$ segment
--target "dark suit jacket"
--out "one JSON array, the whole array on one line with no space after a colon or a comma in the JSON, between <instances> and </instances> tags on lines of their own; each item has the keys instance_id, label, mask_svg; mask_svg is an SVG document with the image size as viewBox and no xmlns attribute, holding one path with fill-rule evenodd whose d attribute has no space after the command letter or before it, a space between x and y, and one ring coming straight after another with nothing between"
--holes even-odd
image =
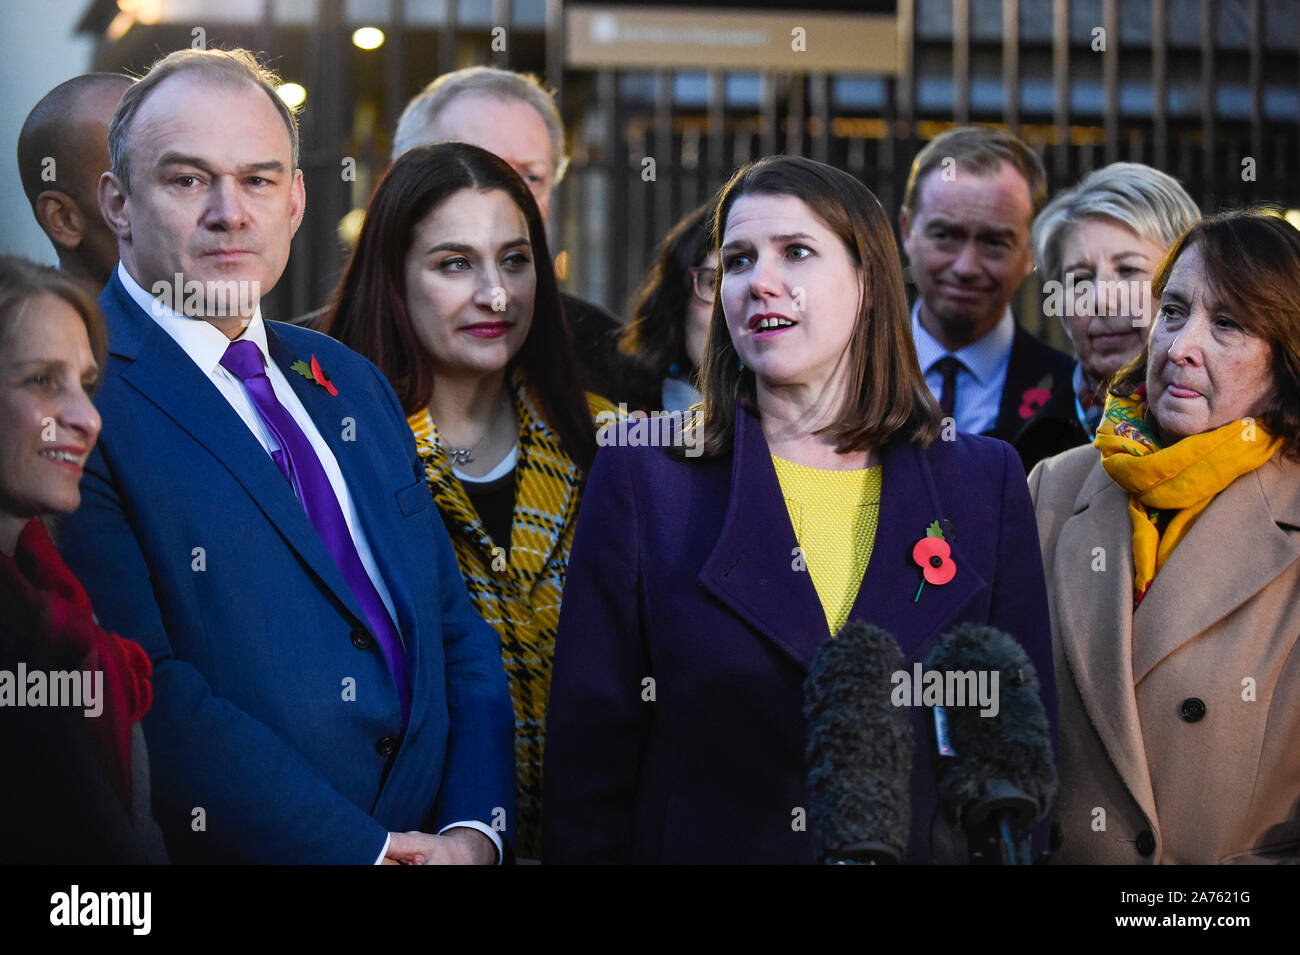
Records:
<instances>
[{"instance_id":1,"label":"dark suit jacket","mask_svg":"<svg viewBox=\"0 0 1300 955\"><path fill-rule=\"evenodd\" d=\"M338 460L396 611L408 652L412 688L410 721L396 749L388 742L401 734L399 699L388 667L343 576L273 460L212 383L166 332L134 303L115 276L99 300L109 320L110 355L96 400L104 427L81 484L82 507L62 524L62 553L89 593L104 626L143 644L154 664L154 705L144 721L154 776L155 809L175 861L373 863L389 830L433 829L454 821L513 819L513 716L495 633L473 612L453 552L421 473L412 436L392 390L373 365L324 335L279 323L266 323L268 347ZM314 355L339 391L336 397L288 368Z\"/></svg>"},{"instance_id":2,"label":"dark suit jacket","mask_svg":"<svg viewBox=\"0 0 1300 955\"><path fill-rule=\"evenodd\" d=\"M1028 474L1038 462L1076 447L1092 443L1092 437L1080 421L1075 409L1076 399L1073 389L1073 368L1066 388L1054 390L1050 399L1022 425L1012 441Z\"/></svg>"},{"instance_id":3,"label":"dark suit jacket","mask_svg":"<svg viewBox=\"0 0 1300 955\"><path fill-rule=\"evenodd\" d=\"M796 808L807 807L803 684L817 649L829 634L811 578L791 560L797 543L760 422L750 412L738 411L734 452L730 457L682 459L661 448L604 447L597 456L583 500L568 572L556 647L544 772L543 861L552 862L725 863L809 863L815 860L811 835L794 827ZM883 626L896 638L910 667L945 630L962 621L987 623L1010 632L1025 645L1038 673L1054 737L1055 698L1046 595L1031 504L1020 462L1005 443L963 434L922 451L908 444L884 447L881 509L872 556L849 618ZM950 860L949 849L930 842L936 802L924 708L912 713L917 738L912 788L911 862ZM910 554L935 519L947 531L958 573L946 586L927 586L914 601L922 575ZM1035 829L1036 852L1045 848L1046 824Z\"/></svg>"},{"instance_id":4,"label":"dark suit jacket","mask_svg":"<svg viewBox=\"0 0 1300 955\"><path fill-rule=\"evenodd\" d=\"M585 389L612 400L620 387L616 345L620 322L614 316L597 304L561 291L560 298L578 362L585 377Z\"/></svg>"},{"instance_id":5,"label":"dark suit jacket","mask_svg":"<svg viewBox=\"0 0 1300 955\"><path fill-rule=\"evenodd\" d=\"M1053 398L1069 397L1072 392L1071 377L1075 361L1072 357L1041 342L1017 322L1006 378L995 426L984 434L1009 442L1013 441L1028 419L1042 406L1026 402L1026 393L1038 387L1045 377L1049 379L1046 388Z\"/></svg>"}]
</instances>

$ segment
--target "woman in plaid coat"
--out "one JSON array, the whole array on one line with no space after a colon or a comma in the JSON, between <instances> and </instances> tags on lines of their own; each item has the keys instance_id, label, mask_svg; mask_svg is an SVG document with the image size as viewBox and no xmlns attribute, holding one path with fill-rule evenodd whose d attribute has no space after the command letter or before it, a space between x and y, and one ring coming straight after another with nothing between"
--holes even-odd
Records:
<instances>
[{"instance_id":1,"label":"woman in plaid coat","mask_svg":"<svg viewBox=\"0 0 1300 955\"><path fill-rule=\"evenodd\" d=\"M516 715L517 833L509 834L518 856L536 858L540 854L541 772L547 700L560 602L582 486L596 450L594 416L613 411L603 399L583 392L538 208L526 185L503 160L475 146L447 143L409 150L390 168L372 199L358 244L337 293L327 330L339 340L371 359L393 384L415 436L424 474L449 532L473 605L498 632Z\"/></svg>"}]
</instances>

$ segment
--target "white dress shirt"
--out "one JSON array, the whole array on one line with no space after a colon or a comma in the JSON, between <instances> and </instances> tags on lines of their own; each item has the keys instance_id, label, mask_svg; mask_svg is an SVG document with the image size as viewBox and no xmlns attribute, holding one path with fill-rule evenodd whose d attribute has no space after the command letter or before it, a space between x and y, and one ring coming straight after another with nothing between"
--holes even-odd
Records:
<instances>
[{"instance_id":1,"label":"white dress shirt","mask_svg":"<svg viewBox=\"0 0 1300 955\"><path fill-rule=\"evenodd\" d=\"M120 262L117 267L118 277L131 299L164 330L199 367L240 417L270 456L280 445L253 403L242 381L220 363L232 340L211 323L179 314L141 287ZM360 560L394 623L399 621L389 591L378 568L344 477L331 450L279 367L270 357L259 303L246 328L236 340L250 340L257 345L275 396L302 430L316 454L335 494ZM446 826L440 833L459 825L481 831L493 841L500 861L502 846L499 834L479 821L464 821ZM383 861L391 840L387 840L375 864Z\"/></svg>"},{"instance_id":2,"label":"white dress shirt","mask_svg":"<svg viewBox=\"0 0 1300 955\"><path fill-rule=\"evenodd\" d=\"M911 323L917 357L926 382L938 401L941 397L943 373L935 367L941 359L950 355L962 363L955 382L954 420L958 431L979 434L992 429L996 424L1006 380L1010 356L1015 334L1015 321L1009 305L996 326L981 338L954 352L950 352L925 329L919 320L920 298L913 306Z\"/></svg>"}]
</instances>

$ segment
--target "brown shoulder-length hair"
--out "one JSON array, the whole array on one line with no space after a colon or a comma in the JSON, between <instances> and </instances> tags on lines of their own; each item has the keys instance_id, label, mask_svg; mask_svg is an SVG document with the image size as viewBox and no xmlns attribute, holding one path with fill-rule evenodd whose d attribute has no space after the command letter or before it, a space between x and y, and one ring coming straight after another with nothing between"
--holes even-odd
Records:
<instances>
[{"instance_id":1,"label":"brown shoulder-length hair","mask_svg":"<svg viewBox=\"0 0 1300 955\"><path fill-rule=\"evenodd\" d=\"M85 290L65 273L18 256L0 255L0 343L7 336L12 321L19 311L19 307L34 297L43 293L50 294L64 301L78 313L86 330L93 357L102 374L105 362L108 338L105 318L98 305Z\"/></svg>"},{"instance_id":2,"label":"brown shoulder-length hair","mask_svg":"<svg viewBox=\"0 0 1300 955\"><path fill-rule=\"evenodd\" d=\"M464 189L504 191L525 215L537 281L531 329L507 370L522 369L541 406L540 413L559 438L566 453L585 475L596 453L595 430L563 311L545 229L534 197L512 167L489 151L463 143L441 143L410 149L394 162L379 184L369 204L359 239L334 295L322 330L372 361L391 383L407 416L428 406L435 386L431 360L416 333L405 303L405 260L419 224L450 196Z\"/></svg>"},{"instance_id":3,"label":"brown shoulder-length hair","mask_svg":"<svg viewBox=\"0 0 1300 955\"><path fill-rule=\"evenodd\" d=\"M772 155L741 168L723 188L716 212L714 235L718 248L726 243L725 230L730 209L738 198L749 195L796 196L843 241L860 270L863 286L862 304L847 351L850 388L837 419L825 429L836 435L838 453L867 450L895 439L926 446L939 434L940 410L924 379L915 354L898 248L887 216L876 197L858 179L834 167L802 157ZM722 261L718 262L720 281L699 378L703 398L702 416L694 425L702 428L703 451L710 456L731 453L738 398L753 408L756 384L751 370L741 368L721 304Z\"/></svg>"},{"instance_id":4,"label":"brown shoulder-length hair","mask_svg":"<svg viewBox=\"0 0 1300 955\"><path fill-rule=\"evenodd\" d=\"M1178 257L1195 244L1203 257L1206 280L1219 299L1231 310L1233 318L1248 332L1267 341L1271 347L1275 395L1273 403L1259 416L1262 423L1284 442L1283 453L1300 460L1300 233L1274 209L1261 206L1223 213L1197 222L1176 239L1158 268L1152 284L1152 299L1159 303ZM1115 374L1107 390L1118 396L1129 396L1146 381L1149 344Z\"/></svg>"}]
</instances>

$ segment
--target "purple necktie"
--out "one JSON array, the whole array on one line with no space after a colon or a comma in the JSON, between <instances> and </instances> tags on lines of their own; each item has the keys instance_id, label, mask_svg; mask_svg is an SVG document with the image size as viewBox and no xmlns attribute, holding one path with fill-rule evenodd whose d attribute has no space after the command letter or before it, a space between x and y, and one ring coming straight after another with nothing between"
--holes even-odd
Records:
<instances>
[{"instance_id":1,"label":"purple necktie","mask_svg":"<svg viewBox=\"0 0 1300 955\"><path fill-rule=\"evenodd\" d=\"M271 383L264 370L261 351L252 340L239 340L229 345L220 363L242 381L261 417L275 436L282 449L272 455L276 463L296 490L305 511L357 599L386 658L399 692L404 728L409 714L409 688L405 654L400 637L380 596L361 561L334 490L309 440L297 423L276 397Z\"/></svg>"}]
</instances>

